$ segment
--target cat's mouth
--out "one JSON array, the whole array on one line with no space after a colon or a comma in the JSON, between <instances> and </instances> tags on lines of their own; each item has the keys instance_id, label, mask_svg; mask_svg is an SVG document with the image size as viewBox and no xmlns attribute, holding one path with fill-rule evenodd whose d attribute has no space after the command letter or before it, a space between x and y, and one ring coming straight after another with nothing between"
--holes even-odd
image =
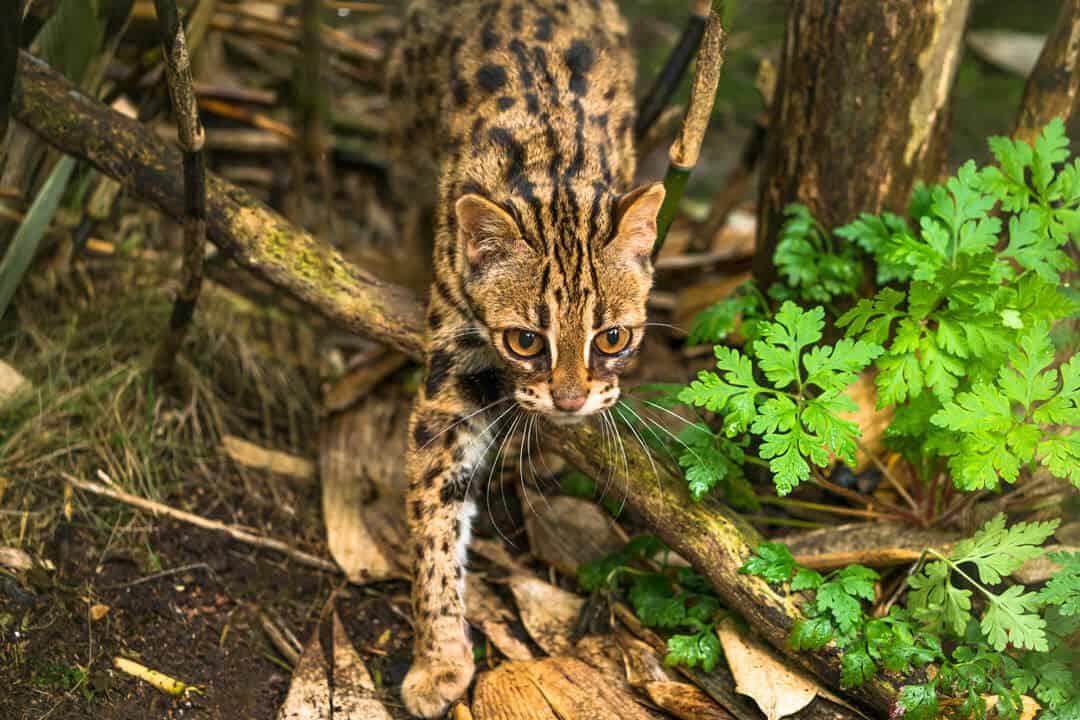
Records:
<instances>
[{"instance_id":1,"label":"cat's mouth","mask_svg":"<svg viewBox=\"0 0 1080 720\"><path fill-rule=\"evenodd\" d=\"M562 426L572 426L580 423L588 417L588 415L580 414L552 413L543 413L544 417L555 425Z\"/></svg>"}]
</instances>

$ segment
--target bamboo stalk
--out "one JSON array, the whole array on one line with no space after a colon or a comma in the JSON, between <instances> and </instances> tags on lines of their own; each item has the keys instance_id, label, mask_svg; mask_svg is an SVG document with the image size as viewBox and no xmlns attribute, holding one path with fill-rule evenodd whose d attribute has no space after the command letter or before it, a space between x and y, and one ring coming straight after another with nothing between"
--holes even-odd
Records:
<instances>
[{"instance_id":1,"label":"bamboo stalk","mask_svg":"<svg viewBox=\"0 0 1080 720\"><path fill-rule=\"evenodd\" d=\"M18 59L20 32L22 21L22 0L10 0L0 5L0 146L3 145L9 123L11 99Z\"/></svg>"},{"instance_id":2,"label":"bamboo stalk","mask_svg":"<svg viewBox=\"0 0 1080 720\"><path fill-rule=\"evenodd\" d=\"M694 0L690 16L681 34L656 79L639 106L634 129L635 136L639 141L646 137L667 106L685 74L690 61L699 48L710 13L710 0Z\"/></svg>"},{"instance_id":3,"label":"bamboo stalk","mask_svg":"<svg viewBox=\"0 0 1080 720\"><path fill-rule=\"evenodd\" d=\"M654 259L659 255L668 231L678 211L684 189L690 174L697 163L701 147L713 108L725 52L726 39L718 6L714 7L708 18L698 55L691 95L681 131L671 146L669 153L669 167L664 180L666 195L657 218L657 238L653 253Z\"/></svg>"},{"instance_id":4,"label":"bamboo stalk","mask_svg":"<svg viewBox=\"0 0 1080 720\"><path fill-rule=\"evenodd\" d=\"M172 371L174 361L193 318L202 285L206 237L206 192L204 144L205 134L199 115L185 35L175 0L155 0L165 62L166 77L177 126L178 140L183 151L184 245L181 273L181 284L174 302L168 330L159 345L154 360L154 368L159 375L166 376Z\"/></svg>"}]
</instances>

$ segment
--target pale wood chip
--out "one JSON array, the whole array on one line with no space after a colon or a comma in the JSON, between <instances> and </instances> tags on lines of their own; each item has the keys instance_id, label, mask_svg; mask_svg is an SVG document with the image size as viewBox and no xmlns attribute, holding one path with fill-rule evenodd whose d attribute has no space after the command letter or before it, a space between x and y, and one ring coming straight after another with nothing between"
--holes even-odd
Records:
<instances>
[{"instance_id":1,"label":"pale wood chip","mask_svg":"<svg viewBox=\"0 0 1080 720\"><path fill-rule=\"evenodd\" d=\"M644 687L646 694L660 708L683 720L736 720L734 715L721 707L709 696L693 685L679 682L649 682Z\"/></svg>"},{"instance_id":2,"label":"pale wood chip","mask_svg":"<svg viewBox=\"0 0 1080 720\"><path fill-rule=\"evenodd\" d=\"M532 576L517 575L510 579L510 587L521 614L522 622L529 634L546 653L553 655L567 653L573 644L570 639L585 601L578 596Z\"/></svg>"},{"instance_id":3,"label":"pale wood chip","mask_svg":"<svg viewBox=\"0 0 1080 720\"><path fill-rule=\"evenodd\" d=\"M241 465L303 480L312 479L315 471L314 463L310 460L280 451L267 449L235 436L227 435L223 438L223 449L231 459Z\"/></svg>"}]
</instances>

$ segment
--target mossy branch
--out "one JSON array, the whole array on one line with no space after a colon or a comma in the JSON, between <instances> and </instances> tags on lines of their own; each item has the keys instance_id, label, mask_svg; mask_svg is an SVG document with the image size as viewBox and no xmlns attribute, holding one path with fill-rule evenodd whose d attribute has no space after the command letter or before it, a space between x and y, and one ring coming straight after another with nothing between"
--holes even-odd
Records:
<instances>
[{"instance_id":1,"label":"mossy branch","mask_svg":"<svg viewBox=\"0 0 1080 720\"><path fill-rule=\"evenodd\" d=\"M685 482L628 445L625 460L606 450L599 430L587 427L549 428L549 439L571 462L598 477L609 475L624 479L628 509L710 580L723 600L778 649L835 688L839 688L840 654L834 646L815 653L796 653L787 644L788 632L800 615L791 598L774 590L759 578L738 573L760 539L754 530L725 508L715 503L691 503ZM207 227L210 240L241 265L308 304L345 329L385 343L418 360L423 354L422 302L405 289L374 278L252 198L248 193L207 173ZM183 216L180 152L157 139L147 128L78 93L67 81L25 52L20 57L13 104L15 117L55 147L80 158L124 184L133 195L151 203L173 217ZM894 682L880 678L845 693L883 716L891 710L899 689Z\"/></svg>"},{"instance_id":2,"label":"mossy branch","mask_svg":"<svg viewBox=\"0 0 1080 720\"><path fill-rule=\"evenodd\" d=\"M1055 117L1062 117L1067 123L1080 104L1080 0L1063 0L1055 26L1048 37L1036 65L1028 79L1013 133L1013 138L1033 144L1044 126Z\"/></svg>"}]
</instances>

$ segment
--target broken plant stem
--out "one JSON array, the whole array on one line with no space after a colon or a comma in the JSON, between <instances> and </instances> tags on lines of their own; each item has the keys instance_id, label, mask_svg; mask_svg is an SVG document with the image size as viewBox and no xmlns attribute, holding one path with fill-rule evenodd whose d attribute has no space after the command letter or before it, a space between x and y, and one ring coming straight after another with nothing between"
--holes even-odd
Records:
<instances>
[{"instance_id":1,"label":"broken plant stem","mask_svg":"<svg viewBox=\"0 0 1080 720\"><path fill-rule=\"evenodd\" d=\"M672 96L679 86L691 59L697 51L704 33L710 12L710 0L695 0L685 27L653 84L640 104L634 129L635 136L639 141L646 137L670 101Z\"/></svg>"},{"instance_id":2,"label":"broken plant stem","mask_svg":"<svg viewBox=\"0 0 1080 720\"><path fill-rule=\"evenodd\" d=\"M897 479L891 471L880 459L877 454L871 451L860 439L856 438L857 447L870 459L890 484L905 501L913 512L917 514L919 510L918 505L914 499L907 490Z\"/></svg>"},{"instance_id":3,"label":"broken plant stem","mask_svg":"<svg viewBox=\"0 0 1080 720\"><path fill-rule=\"evenodd\" d=\"M223 533L238 541L279 552L300 563L335 574L340 574L341 570L331 561L296 549L282 541L257 535L234 525L230 525L169 506L159 502L136 496L116 488L107 487L99 483L77 478L65 472L63 476L68 483L81 490L109 498L157 515L164 515L203 528Z\"/></svg>"},{"instance_id":4,"label":"broken plant stem","mask_svg":"<svg viewBox=\"0 0 1080 720\"><path fill-rule=\"evenodd\" d=\"M714 104L716 92L724 59L726 40L719 10L714 7L707 20L703 38L699 49L691 95L680 134L672 144L669 153L670 165L664 180L666 195L657 218L657 238L653 251L654 259L658 256L671 225L678 211L684 188L691 172L697 163Z\"/></svg>"},{"instance_id":5,"label":"broken plant stem","mask_svg":"<svg viewBox=\"0 0 1080 720\"><path fill-rule=\"evenodd\" d=\"M758 500L763 503L787 507L800 508L839 515L877 519L896 519L891 514L878 512L873 510L864 510L834 506L825 504L778 497L759 496Z\"/></svg>"},{"instance_id":6,"label":"broken plant stem","mask_svg":"<svg viewBox=\"0 0 1080 720\"><path fill-rule=\"evenodd\" d=\"M189 694L201 692L197 686L184 683L127 658L116 656L113 661L113 665L119 670L148 683L164 693L177 697L182 697Z\"/></svg>"},{"instance_id":7,"label":"broken plant stem","mask_svg":"<svg viewBox=\"0 0 1080 720\"><path fill-rule=\"evenodd\" d=\"M154 360L154 368L161 377L169 375L192 320L202 285L206 235L206 193L204 144L205 133L199 117L186 38L175 0L154 0L164 55L167 83L177 126L179 143L183 151L184 205L183 231L184 243L180 283L166 335L159 344Z\"/></svg>"}]
</instances>

